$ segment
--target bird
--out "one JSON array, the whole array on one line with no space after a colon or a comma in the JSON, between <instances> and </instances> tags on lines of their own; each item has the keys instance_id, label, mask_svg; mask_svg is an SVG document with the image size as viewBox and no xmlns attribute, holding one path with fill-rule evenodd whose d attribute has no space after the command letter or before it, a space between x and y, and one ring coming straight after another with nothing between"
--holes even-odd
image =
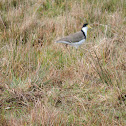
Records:
<instances>
[{"instance_id":1,"label":"bird","mask_svg":"<svg viewBox=\"0 0 126 126\"><path fill-rule=\"evenodd\" d=\"M77 50L78 47L84 43L87 37L87 32L88 28L92 28L91 27L87 22L86 24L84 24L81 30L82 31L79 31L75 33L69 35L56 41L56 43L65 43L63 44L74 46Z\"/></svg>"}]
</instances>

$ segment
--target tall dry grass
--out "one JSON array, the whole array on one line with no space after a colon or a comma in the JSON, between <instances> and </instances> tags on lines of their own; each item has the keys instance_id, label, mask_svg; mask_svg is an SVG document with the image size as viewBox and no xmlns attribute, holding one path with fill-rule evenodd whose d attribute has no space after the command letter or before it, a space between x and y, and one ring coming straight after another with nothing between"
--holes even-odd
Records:
<instances>
[{"instance_id":1,"label":"tall dry grass","mask_svg":"<svg viewBox=\"0 0 126 126\"><path fill-rule=\"evenodd\" d=\"M89 0L77 0L79 1L71 0L55 0L51 1L47 0L2 0L0 3L0 126L7 125L53 125L90 125L88 126L97 125L119 125L123 126L126 125L126 48L126 4L125 0L118 1L109 0L105 1ZM87 22L94 28L88 31L88 37L85 44L76 51L74 48L70 47L66 48L64 44L56 44L55 41L59 38L69 34L81 30L82 24Z\"/></svg>"}]
</instances>

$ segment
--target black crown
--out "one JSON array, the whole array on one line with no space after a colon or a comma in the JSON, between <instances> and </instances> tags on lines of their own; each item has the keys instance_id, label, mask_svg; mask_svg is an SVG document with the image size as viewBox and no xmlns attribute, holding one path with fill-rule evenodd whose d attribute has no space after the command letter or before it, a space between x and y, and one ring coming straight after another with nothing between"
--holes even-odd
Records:
<instances>
[{"instance_id":1,"label":"black crown","mask_svg":"<svg viewBox=\"0 0 126 126\"><path fill-rule=\"evenodd\" d=\"M89 24L87 23L82 26L85 27Z\"/></svg>"}]
</instances>

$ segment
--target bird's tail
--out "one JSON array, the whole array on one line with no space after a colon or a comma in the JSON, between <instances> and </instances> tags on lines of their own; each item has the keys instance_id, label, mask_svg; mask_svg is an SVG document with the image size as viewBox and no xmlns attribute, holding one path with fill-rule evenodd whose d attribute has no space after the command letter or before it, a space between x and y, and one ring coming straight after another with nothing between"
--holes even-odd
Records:
<instances>
[{"instance_id":1,"label":"bird's tail","mask_svg":"<svg viewBox=\"0 0 126 126\"><path fill-rule=\"evenodd\" d=\"M71 43L64 41L56 41L56 43L62 43L71 45Z\"/></svg>"}]
</instances>

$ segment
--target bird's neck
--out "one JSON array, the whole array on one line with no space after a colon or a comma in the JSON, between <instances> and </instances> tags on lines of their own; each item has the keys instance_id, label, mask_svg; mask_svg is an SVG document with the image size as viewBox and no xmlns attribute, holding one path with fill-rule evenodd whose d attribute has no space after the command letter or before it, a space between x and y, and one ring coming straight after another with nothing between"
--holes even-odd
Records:
<instances>
[{"instance_id":1,"label":"bird's neck","mask_svg":"<svg viewBox=\"0 0 126 126\"><path fill-rule=\"evenodd\" d=\"M85 33L85 37L87 37L87 33L88 27L83 27L81 31L84 33Z\"/></svg>"}]
</instances>

